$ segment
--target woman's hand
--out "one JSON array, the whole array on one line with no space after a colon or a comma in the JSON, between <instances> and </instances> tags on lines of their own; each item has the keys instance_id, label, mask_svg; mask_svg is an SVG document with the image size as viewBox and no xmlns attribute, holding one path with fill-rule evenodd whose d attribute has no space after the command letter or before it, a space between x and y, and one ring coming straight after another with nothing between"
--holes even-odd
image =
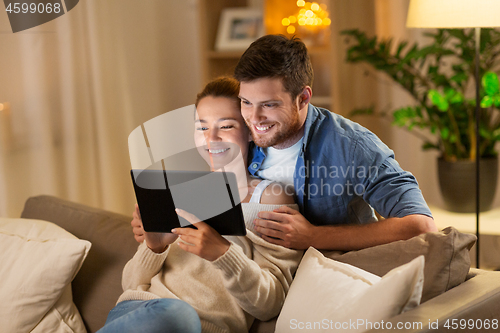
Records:
<instances>
[{"instance_id":1,"label":"woman's hand","mask_svg":"<svg viewBox=\"0 0 500 333\"><path fill-rule=\"evenodd\" d=\"M181 249L197 255L200 257L209 261L213 261L217 259L225 253L229 249L230 243L211 227L207 224L201 221L194 215L180 209L176 209L177 214L193 224L194 224L197 229L187 228L178 228L171 230L174 234L179 235L181 241L177 243Z\"/></svg>"},{"instance_id":2,"label":"woman's hand","mask_svg":"<svg viewBox=\"0 0 500 333\"><path fill-rule=\"evenodd\" d=\"M131 222L132 229L134 236L135 240L139 243L142 243L144 240L144 231L141 217L138 205L139 204L135 204L135 210L133 213L133 219Z\"/></svg>"},{"instance_id":3,"label":"woman's hand","mask_svg":"<svg viewBox=\"0 0 500 333\"><path fill-rule=\"evenodd\" d=\"M131 223L133 228L134 238L139 242L146 241L146 244L153 252L158 253L164 252L168 245L172 243L177 239L178 235L170 233L164 233L148 232L144 231L139 209L136 203L136 208L133 214L133 219Z\"/></svg>"}]
</instances>

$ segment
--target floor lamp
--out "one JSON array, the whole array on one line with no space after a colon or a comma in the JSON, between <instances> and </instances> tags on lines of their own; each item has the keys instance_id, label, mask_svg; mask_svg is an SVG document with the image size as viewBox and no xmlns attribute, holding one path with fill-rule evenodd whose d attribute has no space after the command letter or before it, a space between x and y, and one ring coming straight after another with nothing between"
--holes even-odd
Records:
<instances>
[{"instance_id":1,"label":"floor lamp","mask_svg":"<svg viewBox=\"0 0 500 333\"><path fill-rule=\"evenodd\" d=\"M412 28L475 28L475 43L476 47L475 64L476 100L475 118L476 120L475 128L476 136L476 234L477 238L476 249L476 267L479 268L479 229L480 193L479 170L479 139L480 101L479 55L480 35L480 29L483 27L500 27L500 0L410 0L407 22L407 27Z\"/></svg>"}]
</instances>

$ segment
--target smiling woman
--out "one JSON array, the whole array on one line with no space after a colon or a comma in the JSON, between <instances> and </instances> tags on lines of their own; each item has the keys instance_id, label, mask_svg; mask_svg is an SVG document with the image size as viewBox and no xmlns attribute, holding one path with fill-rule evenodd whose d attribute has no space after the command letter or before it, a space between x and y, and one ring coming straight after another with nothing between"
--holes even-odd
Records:
<instances>
[{"instance_id":1,"label":"smiling woman","mask_svg":"<svg viewBox=\"0 0 500 333\"><path fill-rule=\"evenodd\" d=\"M205 332L246 332L254 319L267 320L277 315L280 311L293 276L303 252L267 242L256 232L253 224L259 212L282 208L295 212L298 206L293 203L293 198L282 191L277 195L265 193L271 182L250 177L246 167L249 133L239 110L239 84L234 78L221 78L212 82L198 95L195 119L194 138L198 151L214 172L221 170L235 172L239 188L252 193L244 196L241 205L247 231L245 236L222 236L209 225L190 212L176 209L177 214L193 224L195 228L174 228L171 232L157 233L144 231L140 214L137 205L132 223L137 240L142 242L136 254L127 264L124 270L122 284L125 291L119 298L117 306L109 313L107 322L100 332L105 333L143 330L146 321L151 332L197 332L200 328ZM190 328L175 328L188 322L197 324ZM208 278L200 279L199 272ZM213 190L209 195L218 195ZM232 219L226 223L235 223Z\"/></svg>"},{"instance_id":2,"label":"smiling woman","mask_svg":"<svg viewBox=\"0 0 500 333\"><path fill-rule=\"evenodd\" d=\"M210 166L213 171L221 168L239 156L243 159L245 166L247 162L248 143L250 138L248 130L241 115L239 107L239 100L237 96L228 97L210 95L202 98L197 102L197 113L195 123L195 132L194 136L196 145L200 154ZM214 85L216 85L218 81L214 81Z\"/></svg>"}]
</instances>

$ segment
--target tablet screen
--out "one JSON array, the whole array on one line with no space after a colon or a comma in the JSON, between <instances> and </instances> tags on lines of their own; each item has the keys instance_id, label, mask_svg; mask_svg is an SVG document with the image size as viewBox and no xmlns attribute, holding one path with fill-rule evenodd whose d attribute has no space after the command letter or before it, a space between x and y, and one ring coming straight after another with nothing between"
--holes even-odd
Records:
<instances>
[{"instance_id":1,"label":"tablet screen","mask_svg":"<svg viewBox=\"0 0 500 333\"><path fill-rule=\"evenodd\" d=\"M180 208L194 215L211 226L222 235L245 235L246 231L236 179L235 173L227 172L211 172L168 170L131 170L131 174L135 192L143 224L144 230L148 232L171 232L171 229L179 227L194 227L191 223L176 214L175 208Z\"/></svg>"}]
</instances>

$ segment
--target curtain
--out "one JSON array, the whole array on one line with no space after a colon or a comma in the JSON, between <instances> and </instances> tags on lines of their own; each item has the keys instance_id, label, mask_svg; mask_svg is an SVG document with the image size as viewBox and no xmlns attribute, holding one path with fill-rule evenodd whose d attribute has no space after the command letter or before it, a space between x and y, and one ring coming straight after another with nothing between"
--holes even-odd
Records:
<instances>
[{"instance_id":1,"label":"curtain","mask_svg":"<svg viewBox=\"0 0 500 333\"><path fill-rule=\"evenodd\" d=\"M18 217L27 198L34 195L47 194L96 207L130 215L135 201L131 180L127 141L130 132L145 121L165 112L193 103L200 86L200 65L197 26L197 1L189 1L83 0L70 12L46 24L15 34L11 32L6 12L0 13L0 103L9 101L11 110L9 126L12 132L10 146L0 148L0 216Z\"/></svg>"}]
</instances>

